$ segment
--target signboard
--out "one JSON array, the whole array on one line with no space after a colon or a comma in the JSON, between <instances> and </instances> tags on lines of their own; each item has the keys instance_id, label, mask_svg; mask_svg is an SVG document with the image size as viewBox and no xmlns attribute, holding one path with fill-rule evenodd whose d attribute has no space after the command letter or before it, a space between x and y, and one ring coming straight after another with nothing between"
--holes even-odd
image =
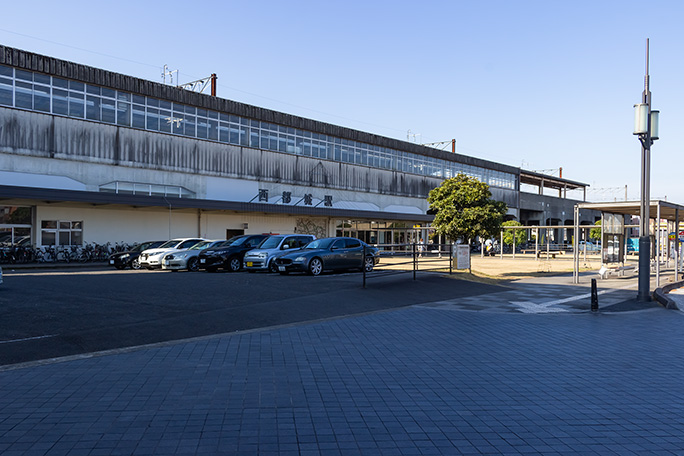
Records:
<instances>
[{"instance_id":1,"label":"signboard","mask_svg":"<svg viewBox=\"0 0 684 456\"><path fill-rule=\"evenodd\" d=\"M684 231L680 231L679 234L679 240L680 242L684 242ZM675 232L670 232L669 235L669 240L674 241L675 239Z\"/></svg>"},{"instance_id":2,"label":"signboard","mask_svg":"<svg viewBox=\"0 0 684 456\"><path fill-rule=\"evenodd\" d=\"M470 249L469 245L465 244L457 244L455 253L456 257L456 269L462 270L463 269L470 269Z\"/></svg>"}]
</instances>

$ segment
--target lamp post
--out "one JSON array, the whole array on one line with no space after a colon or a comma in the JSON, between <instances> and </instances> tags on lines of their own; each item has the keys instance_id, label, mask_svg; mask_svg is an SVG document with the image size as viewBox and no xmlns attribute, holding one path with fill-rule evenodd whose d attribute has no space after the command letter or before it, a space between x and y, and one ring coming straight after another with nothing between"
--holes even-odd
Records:
<instances>
[{"instance_id":1,"label":"lamp post","mask_svg":"<svg viewBox=\"0 0 684 456\"><path fill-rule=\"evenodd\" d=\"M649 39L646 43L646 68L642 98L642 103L635 105L635 125L633 134L638 136L641 143L641 187L640 220L639 257L638 292L637 300L645 302L650 301L650 236L649 224L650 218L650 149L653 142L658 139L659 111L651 111L651 100L649 68Z\"/></svg>"}]
</instances>

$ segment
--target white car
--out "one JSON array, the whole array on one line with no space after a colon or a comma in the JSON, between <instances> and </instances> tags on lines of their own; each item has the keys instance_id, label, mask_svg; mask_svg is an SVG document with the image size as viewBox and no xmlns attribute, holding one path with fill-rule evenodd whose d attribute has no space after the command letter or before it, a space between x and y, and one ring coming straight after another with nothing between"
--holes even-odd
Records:
<instances>
[{"instance_id":1,"label":"white car","mask_svg":"<svg viewBox=\"0 0 684 456\"><path fill-rule=\"evenodd\" d=\"M144 250L140 255L138 259L141 268L152 269L157 269L162 267L162 259L166 254L180 250L185 250L206 239L200 238L177 238L168 241L156 248Z\"/></svg>"},{"instance_id":2,"label":"white car","mask_svg":"<svg viewBox=\"0 0 684 456\"><path fill-rule=\"evenodd\" d=\"M314 235L294 234L289 235L273 235L263 240L261 244L255 249L248 251L245 255L243 262L243 268L249 272L253 272L259 270L263 271L278 272L278 269L273 260L275 257L284 252L298 249L316 239Z\"/></svg>"},{"instance_id":3,"label":"white car","mask_svg":"<svg viewBox=\"0 0 684 456\"><path fill-rule=\"evenodd\" d=\"M189 271L199 271L199 261L198 256L201 250L213 247L220 243L225 242L225 240L207 240L198 243L188 249L175 251L167 254L163 256L162 265L162 269L175 271L187 269Z\"/></svg>"}]
</instances>

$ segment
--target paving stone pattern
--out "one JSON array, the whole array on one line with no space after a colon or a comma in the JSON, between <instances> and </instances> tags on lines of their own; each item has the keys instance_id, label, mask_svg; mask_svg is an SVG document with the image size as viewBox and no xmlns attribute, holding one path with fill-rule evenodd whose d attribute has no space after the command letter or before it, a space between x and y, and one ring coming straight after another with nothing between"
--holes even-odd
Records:
<instances>
[{"instance_id":1,"label":"paving stone pattern","mask_svg":"<svg viewBox=\"0 0 684 456\"><path fill-rule=\"evenodd\" d=\"M579 454L683 454L684 446L683 318L680 312L656 308L637 312L601 313L526 314L518 312L466 312L446 305L420 306L356 317L222 336L109 355L0 372L0 455L412 455L493 454L556 455Z\"/></svg>"}]
</instances>

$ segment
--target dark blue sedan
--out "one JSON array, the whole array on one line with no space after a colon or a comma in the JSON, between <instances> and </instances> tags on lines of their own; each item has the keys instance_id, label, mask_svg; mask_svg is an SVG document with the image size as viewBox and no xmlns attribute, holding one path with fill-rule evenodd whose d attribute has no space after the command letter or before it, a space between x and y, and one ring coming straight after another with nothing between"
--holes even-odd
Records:
<instances>
[{"instance_id":1,"label":"dark blue sedan","mask_svg":"<svg viewBox=\"0 0 684 456\"><path fill-rule=\"evenodd\" d=\"M338 237L314 240L301 249L287 253L276 258L275 263L280 274L287 274L291 272L306 272L315 276L319 275L325 270L341 270L354 269L372 271L374 265L379 262L378 249L368 245L356 238Z\"/></svg>"}]
</instances>

